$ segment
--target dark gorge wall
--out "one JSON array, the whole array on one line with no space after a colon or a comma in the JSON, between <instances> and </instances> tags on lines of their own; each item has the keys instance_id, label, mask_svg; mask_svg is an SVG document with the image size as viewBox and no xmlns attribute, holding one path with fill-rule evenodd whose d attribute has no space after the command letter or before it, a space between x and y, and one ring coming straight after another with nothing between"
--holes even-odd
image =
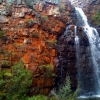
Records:
<instances>
[{"instance_id":1,"label":"dark gorge wall","mask_svg":"<svg viewBox=\"0 0 100 100\"><path fill-rule=\"evenodd\" d=\"M79 38L79 48L76 47L75 40L75 26L73 25L77 25L78 20L75 14L75 10L74 12L69 14L73 22L73 24L66 27L66 32L62 35L59 37L58 42L59 40L57 48L58 52L58 56L56 60L56 70L57 76L56 81L57 83L55 84L63 84L64 81L66 77L66 75L69 75L71 80L71 84L72 90L75 90L79 84L80 88L81 86L80 94L89 92L90 91L94 91L95 93L95 86L92 84L96 84L93 82L96 80L94 76L92 75L95 73L93 68L93 64L92 60L90 47L89 45L89 41L85 31L83 30L88 30L81 27L77 27L77 32L76 30L77 35ZM100 22L99 19L99 15L94 21L93 18L98 11L100 11L100 0L94 0L88 4L84 10L87 15L88 19L89 19L90 25L95 27L99 30L97 31L100 32L100 25L97 25L96 22ZM91 93L92 94L87 94L89 95L93 94ZM78 54L78 59L77 57Z\"/></svg>"},{"instance_id":2,"label":"dark gorge wall","mask_svg":"<svg viewBox=\"0 0 100 100\"><path fill-rule=\"evenodd\" d=\"M75 54L76 56L75 49L75 40L74 42L75 35L73 31L74 31L74 26L69 26L68 30L60 37L59 37L57 49L58 51L58 56L59 64L60 65L56 66L56 71L58 75L57 77L59 81L59 84L63 83L66 77L66 75L69 75L71 79L71 86L74 90L75 89L77 85L77 81L76 76L77 71L75 67L76 62L76 58Z\"/></svg>"},{"instance_id":3,"label":"dark gorge wall","mask_svg":"<svg viewBox=\"0 0 100 100\"><path fill-rule=\"evenodd\" d=\"M89 46L89 42L87 37L83 30L85 30L81 27L78 27L76 28L77 34L79 38L79 48L76 47L75 42L75 26L73 25L69 25L66 29L65 33L61 36L59 37L57 49L58 51L58 56L56 60L56 68L55 68L57 76L56 81L57 82L60 84L64 84L63 83L66 77L66 75L69 75L71 80L71 86L72 90L75 90L77 88L78 84L80 84L82 85L83 79L84 81L85 82L87 81L85 80L84 79L85 78L89 80L91 80L90 76L92 72L90 59L91 59ZM81 82L79 83L78 83L78 79ZM77 53L77 49L79 49L78 51ZM78 59L77 57L78 54ZM81 77L82 76L84 77Z\"/></svg>"}]
</instances>

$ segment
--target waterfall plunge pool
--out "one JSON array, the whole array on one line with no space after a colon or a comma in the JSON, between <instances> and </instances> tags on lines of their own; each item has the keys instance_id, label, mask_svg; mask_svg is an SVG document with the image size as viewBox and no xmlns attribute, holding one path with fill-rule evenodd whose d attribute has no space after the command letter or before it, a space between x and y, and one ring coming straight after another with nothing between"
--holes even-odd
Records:
<instances>
[{"instance_id":1,"label":"waterfall plunge pool","mask_svg":"<svg viewBox=\"0 0 100 100\"><path fill-rule=\"evenodd\" d=\"M100 95L94 95L90 96L81 96L76 99L78 100L100 100Z\"/></svg>"}]
</instances>

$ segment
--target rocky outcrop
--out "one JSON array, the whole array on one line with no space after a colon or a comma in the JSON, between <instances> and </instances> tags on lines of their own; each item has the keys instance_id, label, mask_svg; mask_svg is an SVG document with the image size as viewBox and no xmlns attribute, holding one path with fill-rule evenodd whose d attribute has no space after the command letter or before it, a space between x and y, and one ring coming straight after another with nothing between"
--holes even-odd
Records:
<instances>
[{"instance_id":1,"label":"rocky outcrop","mask_svg":"<svg viewBox=\"0 0 100 100\"><path fill-rule=\"evenodd\" d=\"M77 88L78 82L76 81L80 80L79 81L82 87L82 85L83 79L86 83L86 80L84 80L84 77L88 80L87 76L88 76L90 77L92 72L91 65L93 63L88 60L91 58L90 55L89 42L87 37L82 28L83 27L77 27L75 31L75 26L73 25L71 25L67 27L65 33L61 36L59 38L58 47L57 45L58 54L58 58L56 58L55 63L56 61L56 65L55 69L57 74L56 83L57 84L62 84L64 81L66 77L66 75L69 75L71 80L71 86L72 90L74 90ZM77 32L77 36L79 37L79 49L76 45L75 41L76 33L74 32ZM83 75L83 77L79 77L81 76ZM86 76L84 76L85 74ZM91 78L90 79L91 81Z\"/></svg>"},{"instance_id":2,"label":"rocky outcrop","mask_svg":"<svg viewBox=\"0 0 100 100\"><path fill-rule=\"evenodd\" d=\"M91 1L87 0L70 0L70 1L73 6L78 7L84 9L88 3L92 1L92 0Z\"/></svg>"},{"instance_id":3,"label":"rocky outcrop","mask_svg":"<svg viewBox=\"0 0 100 100\"><path fill-rule=\"evenodd\" d=\"M12 65L16 62L20 60L23 60L24 64L26 69L30 70L31 73L33 73L32 92L33 93L48 94L54 85L55 83L54 78L55 76L54 71L54 67L57 66L54 62L56 61L57 64L57 60L56 60L58 52L56 46L57 48L57 38L63 34L67 26L71 24L75 23L75 19L74 14L75 9L71 5L69 2L64 3L64 0L62 3L64 8L60 11L57 5L48 3L43 6L42 3L44 2L35 3L33 6L33 8L30 7L28 8L25 3L21 3L23 2L18 0L14 3L11 4L13 5L10 5L9 9L11 13L10 15L6 14L2 14L0 18L0 44L0 62L2 62L0 66L4 67L3 66L6 60L7 63L6 64L7 68ZM7 6L3 5L6 2L2 1L0 5L0 8L3 13L4 9L3 8L7 9Z\"/></svg>"}]
</instances>

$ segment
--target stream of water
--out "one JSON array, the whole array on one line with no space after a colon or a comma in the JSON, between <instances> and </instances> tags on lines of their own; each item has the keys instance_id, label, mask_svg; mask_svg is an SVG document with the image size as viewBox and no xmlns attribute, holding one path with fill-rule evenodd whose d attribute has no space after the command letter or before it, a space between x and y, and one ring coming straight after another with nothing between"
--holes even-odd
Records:
<instances>
[{"instance_id":1,"label":"stream of water","mask_svg":"<svg viewBox=\"0 0 100 100\"><path fill-rule=\"evenodd\" d=\"M79 79L80 82L80 80L86 81L86 83L82 82L80 83L79 81L80 92L79 98L85 98L100 97L100 40L99 35L96 29L92 27L89 26L88 21L86 16L82 10L81 8L77 8L76 6L75 10L76 8L77 20L78 18L77 25L83 27L84 31L86 34L88 38L89 42L89 44L91 55L92 67L91 65L93 72L90 76L91 76L91 81L87 81L89 80L84 78L84 80L82 79ZM78 50L79 46L79 41L78 43L79 39L77 38L77 34L75 37L76 47ZM83 78L80 76L82 76L79 69L81 68L78 68L82 66L77 66L78 73L80 77L81 78ZM77 52L76 56L79 55L79 51L76 50L76 54ZM78 56L77 58L77 62L79 58L80 59ZM94 86L91 86L91 82L92 84Z\"/></svg>"}]
</instances>

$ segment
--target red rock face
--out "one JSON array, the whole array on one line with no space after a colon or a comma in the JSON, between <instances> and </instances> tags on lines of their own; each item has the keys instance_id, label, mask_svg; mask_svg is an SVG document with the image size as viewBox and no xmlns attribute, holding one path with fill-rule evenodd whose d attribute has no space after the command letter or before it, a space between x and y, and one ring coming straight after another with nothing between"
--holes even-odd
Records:
<instances>
[{"instance_id":1,"label":"red rock face","mask_svg":"<svg viewBox=\"0 0 100 100\"><path fill-rule=\"evenodd\" d=\"M49 4L47 4L41 12L38 12L39 9L36 10L38 11L32 11L25 6L20 7L12 6L12 15L8 16L4 16L7 18L8 22L6 23L2 23L1 29L4 33L4 37L3 35L0 39L0 47L3 52L0 52L0 58L1 62L5 60L11 63L12 64L21 60L23 60L24 64L26 69L30 70L33 74L33 78L32 87L35 87L35 91L31 92L34 93L39 93L48 94L52 88L52 87L54 84L54 74L53 76L54 70L54 63L55 59L57 56L57 48L56 50L57 43L57 39L58 35L62 34L64 31L66 27L66 22L68 26L68 24L72 23L71 19L70 21L68 15L71 8L69 10L69 7L65 9L62 13L61 15L59 11L55 11L59 8L57 6ZM44 66L41 70L40 67L41 66L43 65L47 66L49 65L52 70L53 71L48 71L46 67L45 69ZM40 5L36 5L36 9L38 6ZM55 12L52 12L54 8Z\"/></svg>"},{"instance_id":2,"label":"red rock face","mask_svg":"<svg viewBox=\"0 0 100 100\"><path fill-rule=\"evenodd\" d=\"M86 10L84 10L87 15L88 19L91 24L92 25L93 25L97 26L98 24L98 23L97 19L98 21L97 17L94 21L93 18L98 11L100 11L100 0L91 0L93 1L88 4L87 5L85 9Z\"/></svg>"}]
</instances>

